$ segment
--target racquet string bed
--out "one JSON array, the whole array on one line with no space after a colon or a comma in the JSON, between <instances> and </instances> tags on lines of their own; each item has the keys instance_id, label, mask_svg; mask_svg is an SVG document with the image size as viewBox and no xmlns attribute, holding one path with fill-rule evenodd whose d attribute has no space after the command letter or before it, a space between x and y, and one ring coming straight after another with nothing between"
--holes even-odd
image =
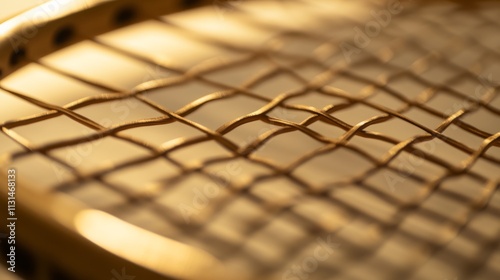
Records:
<instances>
[{"instance_id":1,"label":"racquet string bed","mask_svg":"<svg viewBox=\"0 0 500 280\"><path fill-rule=\"evenodd\" d=\"M190 26L177 15L148 21L87 40L28 65L1 81L1 97L23 105L30 114L2 124L1 140L11 165L30 178L47 192L64 193L146 229L201 248L225 262L232 269L240 269L252 277L279 278L311 256L321 240L335 240L331 254L309 274L310 279L410 279L470 279L489 279L499 275L500 194L498 190L500 158L500 99L494 78L500 64L499 43L493 36L500 23L494 15L500 8L493 3L465 9L455 4L403 5L403 9L362 46L353 42L353 26L363 29L373 18L329 17L309 2L276 3L275 10L303 14L304 28L288 29L285 16L258 17L255 6L231 1L229 6L212 6L212 21L227 28L231 36L209 30L210 26ZM365 5L365 13L386 11L386 5ZM230 25L237 25L257 39L247 39ZM175 55L165 52L164 41L177 42L169 46ZM24 82L30 75L34 76L32 85ZM59 93L44 96L43 90Z\"/></svg>"}]
</instances>

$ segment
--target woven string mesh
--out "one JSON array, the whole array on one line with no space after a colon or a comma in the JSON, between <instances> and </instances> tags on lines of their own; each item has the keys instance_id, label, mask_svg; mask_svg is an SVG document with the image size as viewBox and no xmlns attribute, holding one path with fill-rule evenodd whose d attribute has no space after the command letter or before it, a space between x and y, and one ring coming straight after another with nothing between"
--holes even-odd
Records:
<instances>
[{"instance_id":1,"label":"woven string mesh","mask_svg":"<svg viewBox=\"0 0 500 280\"><path fill-rule=\"evenodd\" d=\"M468 7L448 3L424 4L402 2L403 8L364 46L355 43L355 26L362 29L375 19L310 14L316 25L306 30L290 30L285 26L260 20L235 1L217 7L224 16L247 26L269 30L278 35L255 47L242 46L230 38L217 40L177 24L167 16L154 22L182 32L182 36L221 50L222 56L186 69L164 61L155 60L151 54L134 52L98 37L89 39L92 44L108 51L148 65L160 77L128 91L57 67L43 60L34 63L90 87L108 92L74 100L63 107L3 85L4 91L48 111L2 124L3 141L21 146L10 153L11 163L23 173L30 173L21 165L34 158L49 165L56 175L48 188L52 192L65 192L87 203L147 229L204 249L245 275L283 279L469 279L496 279L499 275L500 194L498 190L500 165L500 100L494 79L500 60L497 37L499 5L494 3ZM86 127L80 135L37 143L24 133L42 123L63 118L71 125ZM130 111L141 111L141 117L103 124L86 107L107 114L121 114L124 103ZM387 4L362 3L365 11L388 11ZM306 9L310 2L295 3L282 9ZM326 259L315 256L318 247L328 253ZM102 157L86 167L84 162L94 156Z\"/></svg>"}]
</instances>

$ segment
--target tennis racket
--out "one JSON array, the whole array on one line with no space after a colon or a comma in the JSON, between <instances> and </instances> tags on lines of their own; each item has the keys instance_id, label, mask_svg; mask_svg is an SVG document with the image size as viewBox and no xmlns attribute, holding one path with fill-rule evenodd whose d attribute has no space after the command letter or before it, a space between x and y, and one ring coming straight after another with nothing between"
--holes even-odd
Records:
<instances>
[{"instance_id":1,"label":"tennis racket","mask_svg":"<svg viewBox=\"0 0 500 280\"><path fill-rule=\"evenodd\" d=\"M431 1L202 1L64 1L50 0L0 23L0 133L2 221L2 257L6 275L28 279L417 279L497 279L500 275L500 239L500 100L497 81L500 68L499 3L494 1L463 2Z\"/></svg>"}]
</instances>

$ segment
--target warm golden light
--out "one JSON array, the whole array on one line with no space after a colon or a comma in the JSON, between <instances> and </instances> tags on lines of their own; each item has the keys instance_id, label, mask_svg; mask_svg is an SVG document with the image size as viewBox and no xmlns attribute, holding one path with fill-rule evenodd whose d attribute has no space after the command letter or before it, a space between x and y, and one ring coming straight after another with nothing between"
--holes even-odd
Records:
<instances>
[{"instance_id":1,"label":"warm golden light","mask_svg":"<svg viewBox=\"0 0 500 280\"><path fill-rule=\"evenodd\" d=\"M223 279L222 272L225 277L230 277L216 258L201 250L158 235L127 223L121 220L103 212L95 210L83 210L75 217L75 225L77 230L85 237L96 244L113 253L131 261L164 274L183 279L199 279L203 274L203 279Z\"/></svg>"}]
</instances>

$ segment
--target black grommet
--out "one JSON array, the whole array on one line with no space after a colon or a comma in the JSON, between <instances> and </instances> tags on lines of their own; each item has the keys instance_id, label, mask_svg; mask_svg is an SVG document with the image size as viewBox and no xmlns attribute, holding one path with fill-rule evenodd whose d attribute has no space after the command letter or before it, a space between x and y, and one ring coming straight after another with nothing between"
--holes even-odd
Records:
<instances>
[{"instance_id":1,"label":"black grommet","mask_svg":"<svg viewBox=\"0 0 500 280\"><path fill-rule=\"evenodd\" d=\"M186 7L191 7L198 4L201 1L197 0L183 0L183 6Z\"/></svg>"},{"instance_id":2,"label":"black grommet","mask_svg":"<svg viewBox=\"0 0 500 280\"><path fill-rule=\"evenodd\" d=\"M115 16L114 20L116 24L124 24L130 21L135 17L136 17L136 10L132 7L124 7L117 11L117 12L115 15Z\"/></svg>"},{"instance_id":3,"label":"black grommet","mask_svg":"<svg viewBox=\"0 0 500 280\"><path fill-rule=\"evenodd\" d=\"M9 61L10 65L13 66L17 64L23 59L25 58L26 54L26 52L24 48L21 48L16 51L13 51L10 56Z\"/></svg>"},{"instance_id":4,"label":"black grommet","mask_svg":"<svg viewBox=\"0 0 500 280\"><path fill-rule=\"evenodd\" d=\"M68 42L70 40L71 40L75 33L73 28L69 26L67 26L58 30L55 34L53 41L55 45L61 45Z\"/></svg>"}]
</instances>

